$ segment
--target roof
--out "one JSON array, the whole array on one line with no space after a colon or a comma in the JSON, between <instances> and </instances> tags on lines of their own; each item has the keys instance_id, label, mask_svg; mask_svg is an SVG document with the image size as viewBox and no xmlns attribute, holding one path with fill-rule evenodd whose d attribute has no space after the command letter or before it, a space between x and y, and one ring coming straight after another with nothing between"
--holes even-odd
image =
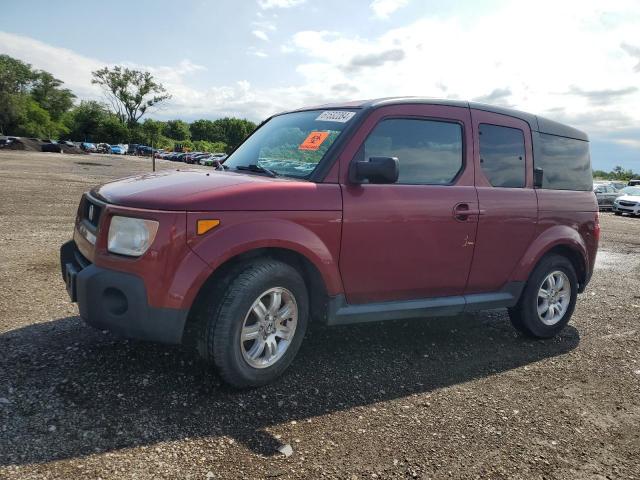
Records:
<instances>
[{"instance_id":1,"label":"roof","mask_svg":"<svg viewBox=\"0 0 640 480\"><path fill-rule=\"evenodd\" d=\"M474 102L423 97L390 97L366 100L359 100L336 103L331 103L298 109L295 111L314 110L342 109L349 108L370 109L390 105L415 104L425 104L451 106L473 109L510 116L527 122L532 130L537 132L588 141L588 137L586 133L570 126L543 117L513 109Z\"/></svg>"}]
</instances>

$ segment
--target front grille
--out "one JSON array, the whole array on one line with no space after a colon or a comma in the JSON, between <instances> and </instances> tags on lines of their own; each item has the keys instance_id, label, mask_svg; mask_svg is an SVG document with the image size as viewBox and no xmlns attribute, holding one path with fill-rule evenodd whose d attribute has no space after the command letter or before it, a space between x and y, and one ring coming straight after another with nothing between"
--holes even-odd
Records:
<instances>
[{"instance_id":1,"label":"front grille","mask_svg":"<svg viewBox=\"0 0 640 480\"><path fill-rule=\"evenodd\" d=\"M102 211L102 207L99 205L91 201L89 198L85 197L84 202L83 213L82 217L91 225L96 228L98 227L100 218Z\"/></svg>"},{"instance_id":2,"label":"front grille","mask_svg":"<svg viewBox=\"0 0 640 480\"><path fill-rule=\"evenodd\" d=\"M623 206L632 207L636 206L637 202L625 201L618 201L619 205Z\"/></svg>"}]
</instances>

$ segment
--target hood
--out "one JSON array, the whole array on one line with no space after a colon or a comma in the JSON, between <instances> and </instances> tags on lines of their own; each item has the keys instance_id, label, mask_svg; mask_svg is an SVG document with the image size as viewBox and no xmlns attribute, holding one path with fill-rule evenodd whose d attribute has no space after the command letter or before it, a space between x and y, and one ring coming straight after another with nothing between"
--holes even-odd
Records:
<instances>
[{"instance_id":1,"label":"hood","mask_svg":"<svg viewBox=\"0 0 640 480\"><path fill-rule=\"evenodd\" d=\"M197 170L165 171L125 178L102 185L92 190L94 196L108 203L126 207L157 210L185 211L274 210L341 210L341 196L339 186L335 184L318 184L311 182L285 178L274 178L258 175L229 172Z\"/></svg>"},{"instance_id":2,"label":"hood","mask_svg":"<svg viewBox=\"0 0 640 480\"><path fill-rule=\"evenodd\" d=\"M640 196L636 195L623 195L616 197L616 200L619 201L639 202L640 204Z\"/></svg>"}]
</instances>

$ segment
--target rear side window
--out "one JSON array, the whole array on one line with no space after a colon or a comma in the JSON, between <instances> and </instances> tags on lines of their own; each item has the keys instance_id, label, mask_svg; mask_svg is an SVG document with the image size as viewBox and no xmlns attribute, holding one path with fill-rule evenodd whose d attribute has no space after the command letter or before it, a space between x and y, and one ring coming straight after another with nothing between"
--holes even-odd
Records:
<instances>
[{"instance_id":1,"label":"rear side window","mask_svg":"<svg viewBox=\"0 0 640 480\"><path fill-rule=\"evenodd\" d=\"M399 161L399 184L449 184L453 181L462 167L463 159L462 134L462 128L460 124L440 121L413 119L388 119L380 122L370 134L364 144L364 159L381 156L390 157L397 157Z\"/></svg>"},{"instance_id":2,"label":"rear side window","mask_svg":"<svg viewBox=\"0 0 640 480\"><path fill-rule=\"evenodd\" d=\"M543 181L542 188L548 189L590 191L593 183L588 142L564 137L539 133L540 147L535 159L535 166L543 169Z\"/></svg>"},{"instance_id":3,"label":"rear side window","mask_svg":"<svg viewBox=\"0 0 640 480\"><path fill-rule=\"evenodd\" d=\"M524 134L522 130L514 128L485 124L479 124L479 130L480 160L482 169L490 184L495 187L502 187L521 188L525 186L526 176L525 149Z\"/></svg>"}]
</instances>

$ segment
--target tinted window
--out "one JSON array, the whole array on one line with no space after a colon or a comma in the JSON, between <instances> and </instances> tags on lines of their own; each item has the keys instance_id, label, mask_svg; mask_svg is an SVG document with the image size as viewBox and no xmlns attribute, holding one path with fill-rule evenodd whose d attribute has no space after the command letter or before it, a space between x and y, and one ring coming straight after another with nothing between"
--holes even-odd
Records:
<instances>
[{"instance_id":1,"label":"tinted window","mask_svg":"<svg viewBox=\"0 0 640 480\"><path fill-rule=\"evenodd\" d=\"M452 182L462 167L462 128L459 124L439 121L411 119L388 119L379 123L366 140L364 146L364 159L378 156L397 157L399 161L399 179L397 183L404 184L448 184Z\"/></svg>"},{"instance_id":2,"label":"tinted window","mask_svg":"<svg viewBox=\"0 0 640 480\"><path fill-rule=\"evenodd\" d=\"M592 175L588 142L543 133L539 134L540 144L539 152L535 159L535 166L543 169L543 189L575 190L588 191L592 189Z\"/></svg>"},{"instance_id":3,"label":"tinted window","mask_svg":"<svg viewBox=\"0 0 640 480\"><path fill-rule=\"evenodd\" d=\"M526 179L525 146L523 131L519 129L486 124L480 124L479 129L480 159L483 172L492 186L497 187L524 187Z\"/></svg>"}]
</instances>

